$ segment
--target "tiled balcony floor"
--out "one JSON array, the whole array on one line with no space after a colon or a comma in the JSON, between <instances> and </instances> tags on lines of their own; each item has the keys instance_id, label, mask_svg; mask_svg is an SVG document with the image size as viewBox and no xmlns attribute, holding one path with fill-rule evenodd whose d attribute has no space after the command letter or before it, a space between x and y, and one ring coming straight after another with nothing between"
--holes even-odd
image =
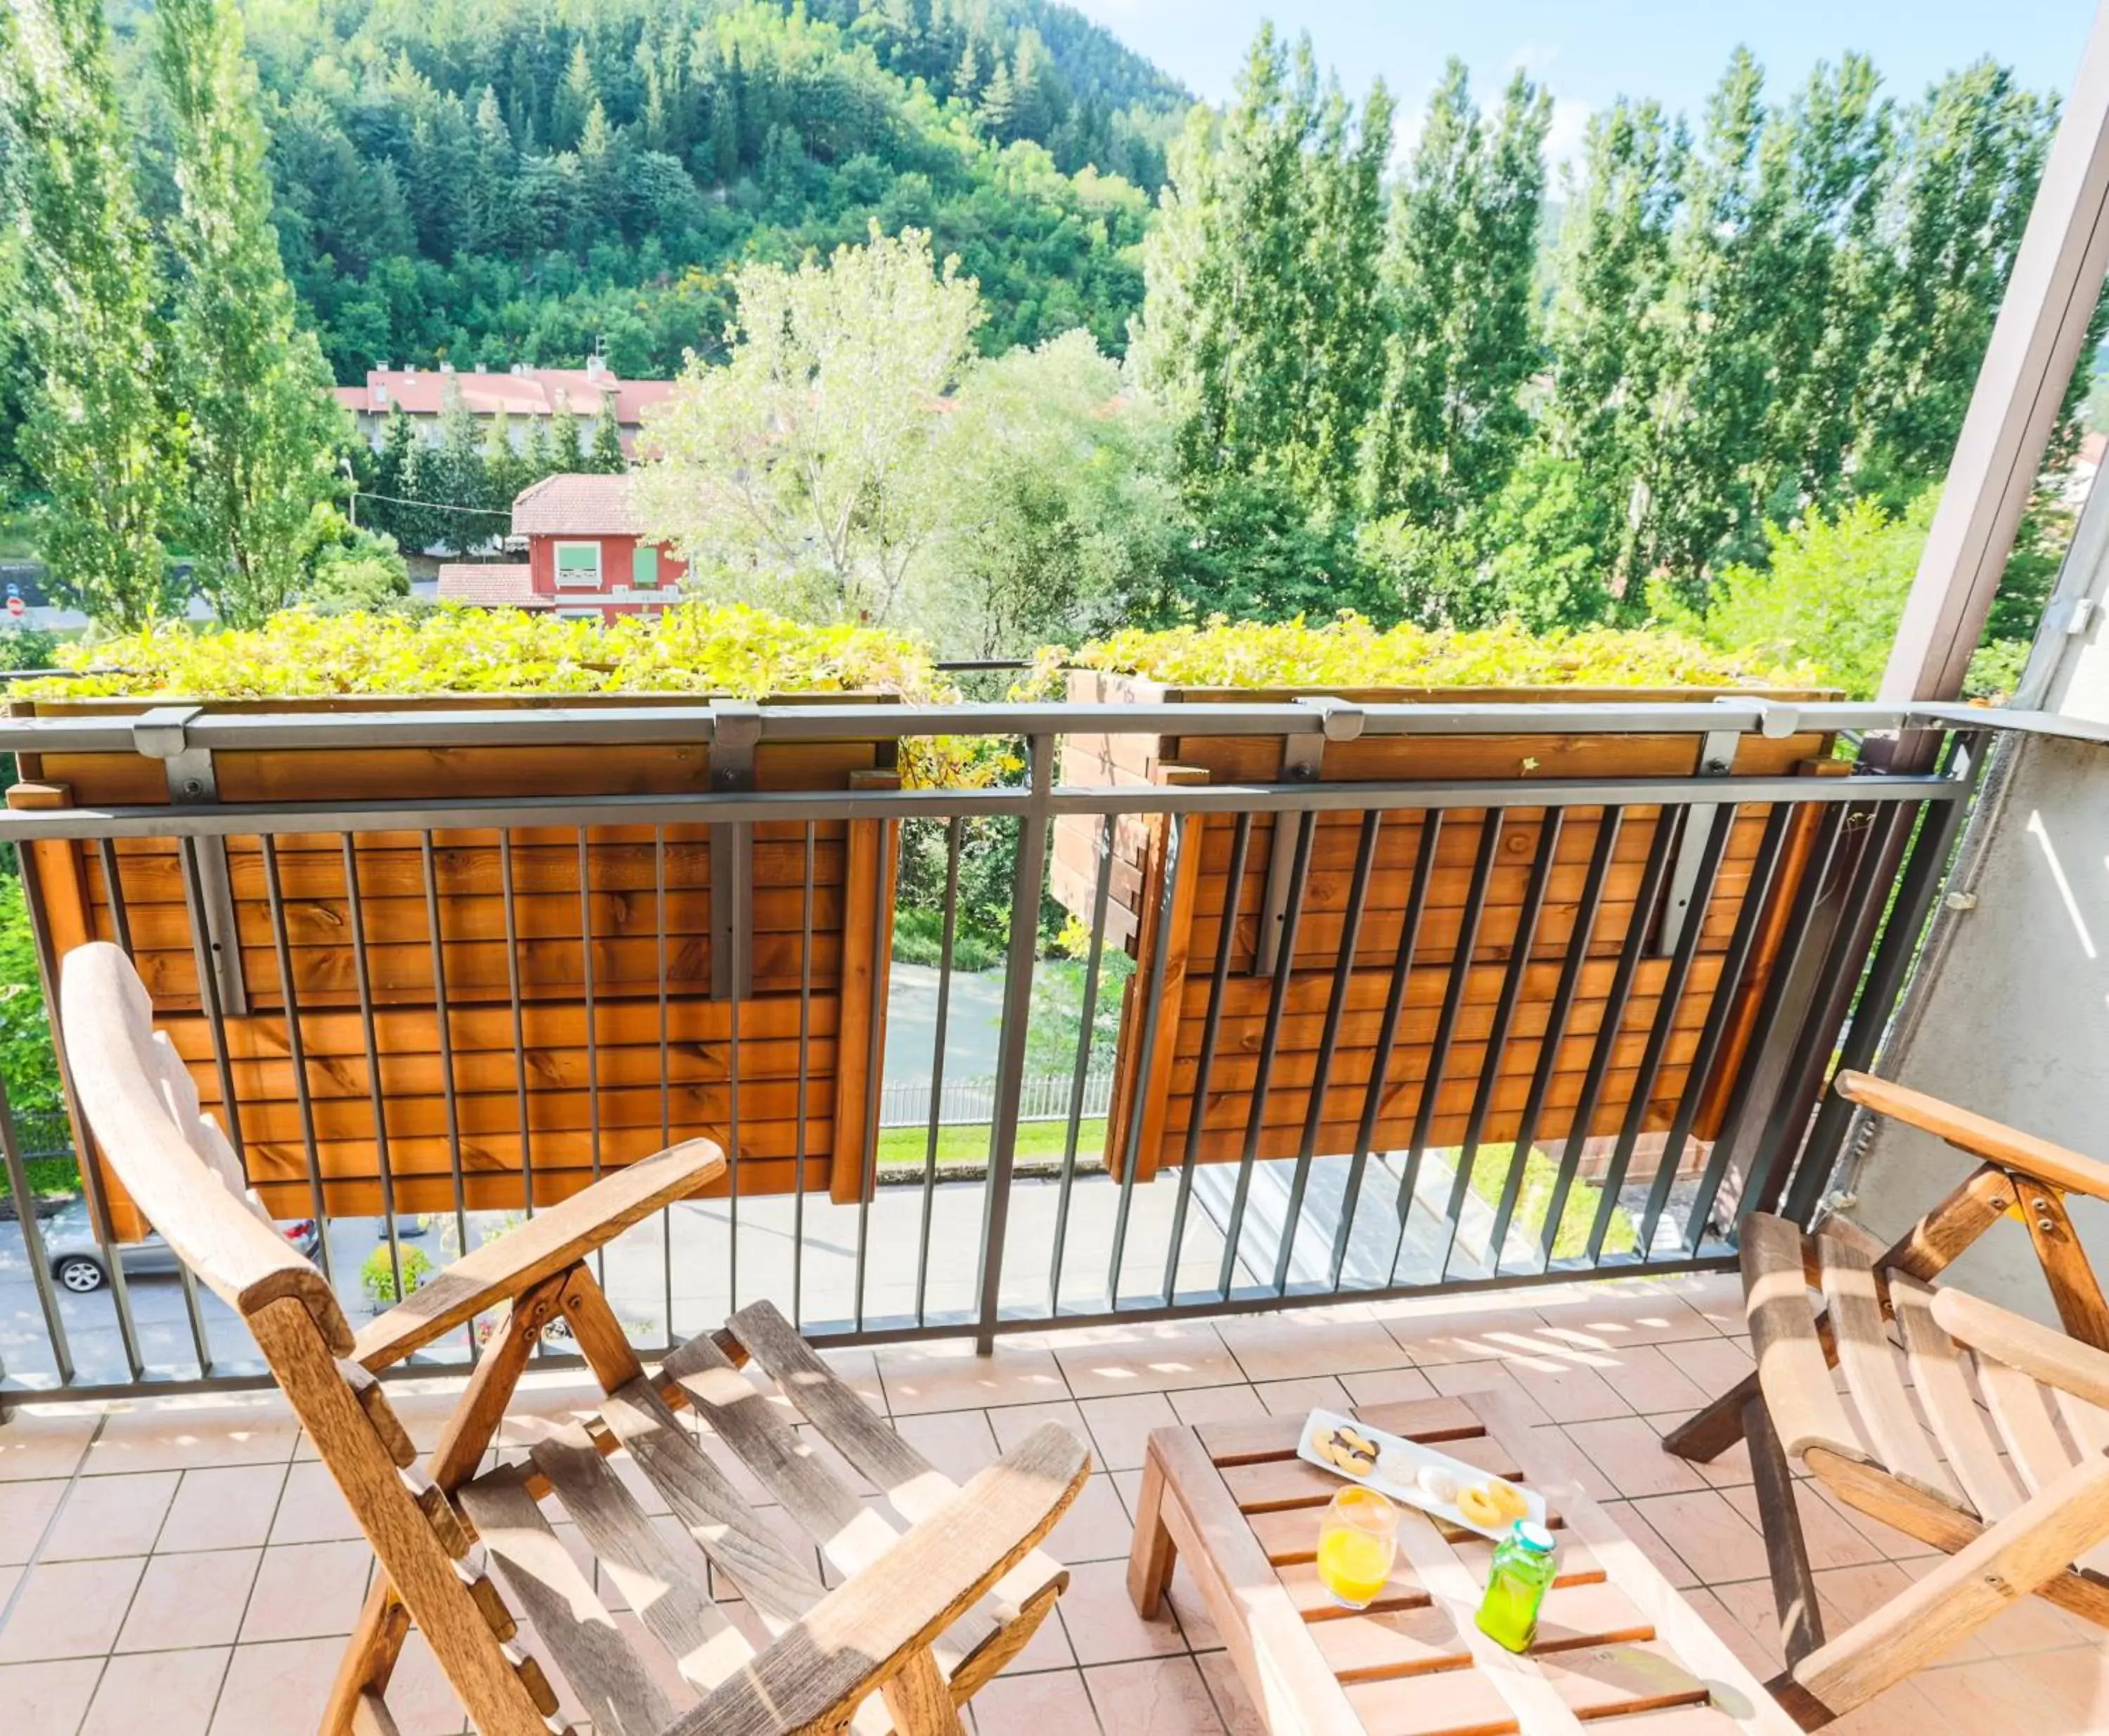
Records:
<instances>
[{"instance_id":1,"label":"tiled balcony floor","mask_svg":"<svg viewBox=\"0 0 2109 1736\"><path fill-rule=\"evenodd\" d=\"M1778 1667L1763 1547L1742 1451L1701 1471L1659 1451L1657 1436L1750 1369L1734 1279L1709 1278L1547 1289L1011 1338L984 1362L963 1341L838 1353L836 1363L936 1463L964 1475L1050 1417L1088 1432L1099 1468L1049 1547L1074 1573L1058 1614L1011 1672L979 1697L974 1721L982 1736L1244 1736L1259 1727L1183 1574L1167 1620L1145 1625L1134 1616L1122 1585L1132 1503L1147 1431L1169 1423L1505 1388L1570 1438L1594 1469L1596 1496L1761 1675ZM0 1429L0 1729L8 1736L307 1736L364 1592L371 1556L276 1396L25 1409ZM2109 1636L2033 1601L1834 1729L1923 1736L2066 1736L2109 1729ZM1804 1489L1808 1537L1834 1631L1925 1567L1931 1552ZM446 1686L414 1641L390 1698L408 1736L462 1729ZM429 1446L459 1382L392 1391L414 1434ZM559 1414L587 1400L572 1378L526 1390L515 1409Z\"/></svg>"}]
</instances>

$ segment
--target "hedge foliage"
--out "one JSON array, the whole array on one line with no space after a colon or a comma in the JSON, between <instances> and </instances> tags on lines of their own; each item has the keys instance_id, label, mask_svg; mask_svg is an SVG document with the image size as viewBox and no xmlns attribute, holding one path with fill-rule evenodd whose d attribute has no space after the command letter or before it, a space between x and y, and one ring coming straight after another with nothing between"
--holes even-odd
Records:
<instances>
[{"instance_id":1,"label":"hedge foliage","mask_svg":"<svg viewBox=\"0 0 2109 1736\"><path fill-rule=\"evenodd\" d=\"M1584 628L1534 634L1512 620L1474 631L1401 625L1380 633L1362 615L1347 611L1322 624L1230 622L1223 617L1161 631L1124 630L1077 649L1050 647L1041 654L1030 690L1050 691L1064 665L1143 676L1174 685L1229 688L1518 687L1809 687L1818 677L1811 665L1782 665L1763 654L1723 652L1685 634L1655 629Z\"/></svg>"}]
</instances>

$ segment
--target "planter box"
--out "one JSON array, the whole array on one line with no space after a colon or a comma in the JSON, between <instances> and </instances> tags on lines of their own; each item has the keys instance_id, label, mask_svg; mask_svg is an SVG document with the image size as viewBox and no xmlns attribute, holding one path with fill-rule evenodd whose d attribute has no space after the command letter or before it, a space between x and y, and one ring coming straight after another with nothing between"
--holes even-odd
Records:
<instances>
[{"instance_id":1,"label":"planter box","mask_svg":"<svg viewBox=\"0 0 2109 1736\"><path fill-rule=\"evenodd\" d=\"M1137 1180L1183 1163L1194 1116L1204 1022L1230 897L1234 819L1195 817L1177 865L1167 862L1168 827L1160 815L1116 820L1107 928L1139 961L1126 994L1106 1161L1118 1175L1136 1139ZM1330 1062L1320 1059L1344 941L1363 813L1350 809L1318 816L1257 1148L1261 1159L1299 1155L1317 1089L1316 1153L1347 1153L1357 1143L1425 825L1423 814L1393 809L1379 832ZM1687 1076L1747 892L1769 805L1737 804L1710 900L1691 916L1702 928L1642 1125L1666 1129L1688 1086L1705 1092L1693 1137L1710 1139L1717 1127L1813 836L1806 814L1791 829L1744 968L1724 990L1737 999L1709 1080ZM1589 1127L1572 1128L1624 945L1634 924L1660 924L1669 874L1644 909L1639 901L1659 818L1639 808L1621 824L1537 1131L1548 1139L1620 1130L1672 964L1667 949L1642 953ZM1370 737L1325 745L1321 781L1471 782L1687 777L1696 772L1700 734L1677 733ZM1262 938L1276 859L1273 817L1253 816L1195 1158L1200 1163L1240 1161L1258 1078L1281 931ZM1410 1143L1469 918L1466 899L1489 817L1469 809L1444 817L1372 1140L1377 1150ZM1452 1044L1425 1136L1438 1148L1464 1139L1474 1106L1548 809L1502 809L1490 876L1456 999ZM1601 818L1587 808L1566 814L1484 1109L1482 1141L1515 1138L1545 1037ZM1362 704L1666 702L1744 696L1808 701L1836 695L1782 690L1500 688L1268 690L1176 688L1138 677L1073 670L1068 696L1075 703L1276 703L1325 692ZM1064 746L1064 782L1130 785L1282 781L1285 745L1280 737L1077 735ZM1064 907L1090 920L1102 827L1095 817L1064 816L1056 826L1050 890ZM1776 740L1743 735L1728 778L1818 773L1828 760L1831 738L1813 731ZM1161 949L1158 1040L1145 1055L1140 1032Z\"/></svg>"},{"instance_id":2,"label":"planter box","mask_svg":"<svg viewBox=\"0 0 2109 1736\"><path fill-rule=\"evenodd\" d=\"M892 822L816 822L810 958L805 945L805 823L752 826L748 987L735 996L720 962L713 990L713 842L707 824L664 827L664 949L652 826L519 828L510 833L510 946L506 854L495 827L441 830L431 836L435 900L427 905L423 837L413 831L357 836L355 913L341 834L278 835L275 853L282 926L273 920L269 867L256 836L227 840L224 900L238 955L240 1002L223 994L226 1055L216 1055L183 860L174 840L121 841L113 849L129 945L158 1016L211 1111L238 1124L249 1177L278 1216L310 1212L309 1121L327 1210L341 1215L379 1213L383 1148L398 1211L451 1211L456 1144L470 1209L513 1209L556 1201L672 1140L706 1135L733 1148L729 1084L737 1031L738 1188L748 1195L820 1187L851 1199L867 1184L869 1069L882 1050L892 921ZM219 800L229 803L387 802L702 791L711 785L707 743L218 752L213 764ZM11 806L168 805L167 762L129 753L25 755ZM59 954L89 939L120 939L99 845L34 844L38 909ZM752 782L764 791L896 786L890 738L758 746ZM215 703L215 712L698 703L697 697L657 695ZM38 702L36 715L138 714L148 701ZM115 1230L136 1235L138 1216L108 1172L100 1174ZM370 1071L354 921L363 944L377 1084ZM804 1101L800 1100L800 998L810 985ZM223 1057L238 1115L225 1114Z\"/></svg>"}]
</instances>

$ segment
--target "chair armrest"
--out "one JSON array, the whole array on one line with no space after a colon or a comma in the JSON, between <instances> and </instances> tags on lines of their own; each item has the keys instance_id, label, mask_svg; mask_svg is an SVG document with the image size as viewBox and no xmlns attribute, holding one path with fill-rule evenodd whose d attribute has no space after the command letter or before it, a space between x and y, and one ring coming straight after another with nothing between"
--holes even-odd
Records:
<instances>
[{"instance_id":1,"label":"chair armrest","mask_svg":"<svg viewBox=\"0 0 2109 1736\"><path fill-rule=\"evenodd\" d=\"M1949 1143L2006 1169L2093 1197L2109 1200L2109 1166L1973 1112L1949 1104L1916 1089L1861 1073L1848 1071L1839 1074L1833 1084L1839 1094L1880 1116L1903 1121L1936 1135Z\"/></svg>"},{"instance_id":2,"label":"chair armrest","mask_svg":"<svg viewBox=\"0 0 2109 1736\"><path fill-rule=\"evenodd\" d=\"M1934 1291L1932 1317L1953 1338L2043 1383L2098 1406L2109 1407L2109 1355L2065 1333L1950 1287Z\"/></svg>"},{"instance_id":3,"label":"chair armrest","mask_svg":"<svg viewBox=\"0 0 2109 1736\"><path fill-rule=\"evenodd\" d=\"M669 1729L663 1736L769 1736L841 1729L848 1711L930 1644L1039 1543L1074 1499L1089 1473L1090 1455L1073 1434L1059 1423L1044 1424L1011 1453L975 1477L936 1513L913 1527L871 1566L833 1591Z\"/></svg>"},{"instance_id":4,"label":"chair armrest","mask_svg":"<svg viewBox=\"0 0 2109 1736\"><path fill-rule=\"evenodd\" d=\"M721 1148L709 1140L693 1139L610 1173L590 1187L529 1220L512 1233L463 1256L357 1333L353 1358L372 1371L387 1367L460 1324L574 1264L628 1227L724 1174L726 1161Z\"/></svg>"}]
</instances>

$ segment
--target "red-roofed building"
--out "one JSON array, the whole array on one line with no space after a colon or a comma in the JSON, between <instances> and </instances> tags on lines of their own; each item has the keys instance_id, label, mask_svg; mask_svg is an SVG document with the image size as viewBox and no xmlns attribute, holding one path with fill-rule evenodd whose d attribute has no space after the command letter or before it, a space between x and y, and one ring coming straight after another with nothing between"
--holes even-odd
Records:
<instances>
[{"instance_id":1,"label":"red-roofed building","mask_svg":"<svg viewBox=\"0 0 2109 1736\"><path fill-rule=\"evenodd\" d=\"M664 546L641 539L630 512L628 476L602 474L561 474L545 478L521 492L513 505L512 538L526 543L526 567L454 569L458 572L526 573L526 585L513 597L493 597L491 605L553 608L561 615L615 617L628 614L655 613L673 601L686 565ZM442 569L440 596L447 599L446 570Z\"/></svg>"},{"instance_id":2,"label":"red-roofed building","mask_svg":"<svg viewBox=\"0 0 2109 1736\"><path fill-rule=\"evenodd\" d=\"M534 421L568 410L579 420L582 444L607 399L612 399L625 449L633 451L645 409L665 399L673 390L673 381L621 380L594 358L582 369L516 368L505 372L459 372L452 367L369 370L364 385L334 388L336 399L353 413L361 435L377 449L382 444L390 412L400 407L426 441L437 442L439 418L455 391L470 413L481 419L506 413L516 445L524 445Z\"/></svg>"},{"instance_id":3,"label":"red-roofed building","mask_svg":"<svg viewBox=\"0 0 2109 1736\"><path fill-rule=\"evenodd\" d=\"M481 607L517 607L547 610L554 606L554 598L543 596L535 591L531 566L525 564L446 563L437 569L437 600Z\"/></svg>"}]
</instances>

